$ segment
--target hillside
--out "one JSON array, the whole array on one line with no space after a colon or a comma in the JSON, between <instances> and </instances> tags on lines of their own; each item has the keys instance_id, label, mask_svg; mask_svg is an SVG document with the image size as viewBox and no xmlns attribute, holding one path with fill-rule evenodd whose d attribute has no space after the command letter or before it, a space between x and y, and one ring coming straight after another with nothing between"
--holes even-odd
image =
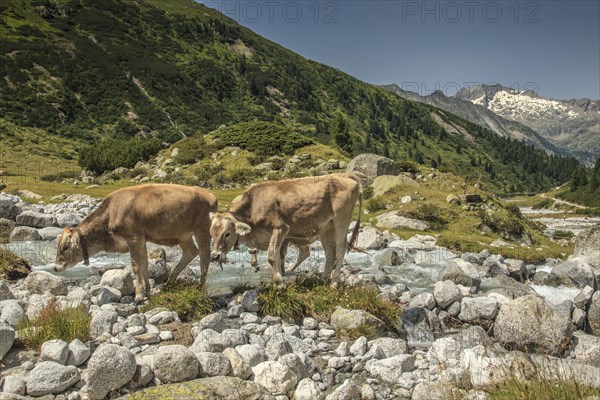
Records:
<instances>
[{"instance_id":1,"label":"hillside","mask_svg":"<svg viewBox=\"0 0 600 400\"><path fill-rule=\"evenodd\" d=\"M253 120L268 121L327 145L334 145L346 153L374 152L402 160L410 160L463 176L479 177L490 187L503 192L541 190L567 181L578 164L575 160L550 156L518 141L499 137L494 133L434 107L399 98L383 89L366 84L338 70L310 61L259 36L215 11L190 0L159 1L155 0L6 0L0 5L0 116L13 131L20 132L36 129L44 132L44 143L52 144L48 137L67 139L76 149L88 142L88 154L103 156L110 150L115 159L125 159L131 164L158 148L154 143L141 145L140 140L172 143L186 137L212 132L222 125L233 125ZM98 161L87 157L80 165L87 166Z\"/></svg>"}]
</instances>

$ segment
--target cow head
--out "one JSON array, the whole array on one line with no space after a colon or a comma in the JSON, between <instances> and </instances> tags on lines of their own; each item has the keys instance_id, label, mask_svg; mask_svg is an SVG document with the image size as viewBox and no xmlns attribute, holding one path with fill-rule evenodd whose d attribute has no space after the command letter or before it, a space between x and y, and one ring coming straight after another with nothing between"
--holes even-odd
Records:
<instances>
[{"instance_id":1,"label":"cow head","mask_svg":"<svg viewBox=\"0 0 600 400\"><path fill-rule=\"evenodd\" d=\"M245 223L241 222L231 213L220 213L210 213L211 224L210 233L213 240L213 247L211 253L211 259L214 261L225 262L228 251L233 248L238 241L239 237L251 233L251 227Z\"/></svg>"},{"instance_id":2,"label":"cow head","mask_svg":"<svg viewBox=\"0 0 600 400\"><path fill-rule=\"evenodd\" d=\"M80 234L77 229L65 228L64 229L63 233L57 236L57 253L54 270L57 272L62 272L66 269L71 268L79 262L84 261L84 252L81 240Z\"/></svg>"}]
</instances>

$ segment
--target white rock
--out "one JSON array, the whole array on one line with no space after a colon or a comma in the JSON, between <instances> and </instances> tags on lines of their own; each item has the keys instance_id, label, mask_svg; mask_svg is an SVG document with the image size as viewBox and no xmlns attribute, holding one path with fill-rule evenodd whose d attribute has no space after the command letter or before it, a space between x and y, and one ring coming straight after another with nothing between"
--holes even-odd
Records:
<instances>
[{"instance_id":1,"label":"white rock","mask_svg":"<svg viewBox=\"0 0 600 400\"><path fill-rule=\"evenodd\" d=\"M204 377L219 376L226 376L230 374L231 368L231 364L228 357L221 353L202 352L195 354L198 360L200 365L200 376Z\"/></svg>"},{"instance_id":2,"label":"white rock","mask_svg":"<svg viewBox=\"0 0 600 400\"><path fill-rule=\"evenodd\" d=\"M26 387L25 382L20 376L14 375L7 375L4 379L2 386L2 392L9 394L15 394L20 396L24 396L26 391Z\"/></svg>"},{"instance_id":3,"label":"white rock","mask_svg":"<svg viewBox=\"0 0 600 400\"><path fill-rule=\"evenodd\" d=\"M41 347L41 352L40 356L43 361L53 361L63 365L66 363L68 355L69 349L67 343L59 339L55 339L44 342Z\"/></svg>"},{"instance_id":4,"label":"white rock","mask_svg":"<svg viewBox=\"0 0 600 400\"><path fill-rule=\"evenodd\" d=\"M189 349L181 345L172 345L168 346L160 346L154 355L153 364L154 375L163 382L179 382L197 378L200 364L194 353Z\"/></svg>"},{"instance_id":5,"label":"white rock","mask_svg":"<svg viewBox=\"0 0 600 400\"><path fill-rule=\"evenodd\" d=\"M434 290L433 294L437 304L440 308L445 309L453 303L461 300L463 296L462 295L461 291L455 283L449 280L444 281L438 281L434 286Z\"/></svg>"},{"instance_id":6,"label":"white rock","mask_svg":"<svg viewBox=\"0 0 600 400\"><path fill-rule=\"evenodd\" d=\"M368 345L368 340L366 337L362 336L356 340L350 348L350 353L354 356L360 356L364 355L367 351Z\"/></svg>"},{"instance_id":7,"label":"white rock","mask_svg":"<svg viewBox=\"0 0 600 400\"><path fill-rule=\"evenodd\" d=\"M78 339L75 339L69 343L68 348L68 356L66 361L67 365L71 365L78 366L84 363L91 355L91 351L89 346Z\"/></svg>"},{"instance_id":8,"label":"white rock","mask_svg":"<svg viewBox=\"0 0 600 400\"><path fill-rule=\"evenodd\" d=\"M114 269L108 271L103 274L101 280L100 284L104 286L108 286L118 290L122 296L126 296L134 294L134 288L133 279L130 273L126 269L120 270Z\"/></svg>"},{"instance_id":9,"label":"white rock","mask_svg":"<svg viewBox=\"0 0 600 400\"><path fill-rule=\"evenodd\" d=\"M78 369L73 366L64 366L52 361L44 361L37 364L29 374L27 381L27 393L31 396L37 397L55 393L59 393L64 391L79 381L80 377Z\"/></svg>"},{"instance_id":10,"label":"white rock","mask_svg":"<svg viewBox=\"0 0 600 400\"><path fill-rule=\"evenodd\" d=\"M66 296L68 294L68 290L66 282L63 278L52 274L46 271L32 271L25 279L23 283L26 289L30 292L36 294L43 294L50 293L55 296L62 295Z\"/></svg>"},{"instance_id":11,"label":"white rock","mask_svg":"<svg viewBox=\"0 0 600 400\"><path fill-rule=\"evenodd\" d=\"M318 386L313 380L309 378L305 378L300 381L294 393L294 398L297 400L324 400L324 395L321 391Z\"/></svg>"},{"instance_id":12,"label":"white rock","mask_svg":"<svg viewBox=\"0 0 600 400\"><path fill-rule=\"evenodd\" d=\"M254 381L262 385L271 393L275 395L285 395L292 391L295 387L297 382L297 378L290 368L276 361L265 361L252 368L255 377Z\"/></svg>"},{"instance_id":13,"label":"white rock","mask_svg":"<svg viewBox=\"0 0 600 400\"><path fill-rule=\"evenodd\" d=\"M18 300L5 300L0 302L0 318L6 322L14 328L17 328L19 324L26 321L26 316L24 311L20 304Z\"/></svg>"},{"instance_id":14,"label":"white rock","mask_svg":"<svg viewBox=\"0 0 600 400\"><path fill-rule=\"evenodd\" d=\"M381 360L372 360L366 363L365 369L374 377L389 383L396 383L402 374L414 370L414 356L407 354L399 355Z\"/></svg>"},{"instance_id":15,"label":"white rock","mask_svg":"<svg viewBox=\"0 0 600 400\"><path fill-rule=\"evenodd\" d=\"M468 322L474 321L478 319L492 320L497 316L499 306L498 302L495 298L487 297L482 297L468 298L469 297L462 299L461 306L461 310L458 318L463 321Z\"/></svg>"},{"instance_id":16,"label":"white rock","mask_svg":"<svg viewBox=\"0 0 600 400\"><path fill-rule=\"evenodd\" d=\"M130 381L133 377L136 371L136 361L134 355L128 350L120 346L113 344L101 344L94 352L89 360L86 372L86 379L85 394L92 400L98 400L102 399L111 391L118 389Z\"/></svg>"},{"instance_id":17,"label":"white rock","mask_svg":"<svg viewBox=\"0 0 600 400\"><path fill-rule=\"evenodd\" d=\"M326 400L335 400L358 399L361 397L361 391L359 387L349 379L346 379L343 384L339 386L331 393L326 397Z\"/></svg>"},{"instance_id":18,"label":"white rock","mask_svg":"<svg viewBox=\"0 0 600 400\"><path fill-rule=\"evenodd\" d=\"M223 354L228 358L231 366L233 376L237 377L241 379L248 379L252 374L252 370L249 364L245 362L244 358L238 353L238 351L232 348L227 348L223 350Z\"/></svg>"},{"instance_id":19,"label":"white rock","mask_svg":"<svg viewBox=\"0 0 600 400\"><path fill-rule=\"evenodd\" d=\"M0 361L6 354L11 348L14 341L15 335L15 331L12 327L2 320L0 320Z\"/></svg>"},{"instance_id":20,"label":"white rock","mask_svg":"<svg viewBox=\"0 0 600 400\"><path fill-rule=\"evenodd\" d=\"M247 344L245 345L237 346L235 349L249 366L253 367L261 363L266 360L266 353L264 348L258 345L254 344Z\"/></svg>"}]
</instances>

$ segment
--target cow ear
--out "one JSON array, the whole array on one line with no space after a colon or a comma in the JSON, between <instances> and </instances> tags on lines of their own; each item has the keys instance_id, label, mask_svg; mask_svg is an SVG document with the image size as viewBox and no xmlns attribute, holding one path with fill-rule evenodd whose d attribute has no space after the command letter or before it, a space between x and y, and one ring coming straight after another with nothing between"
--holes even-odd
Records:
<instances>
[{"instance_id":1,"label":"cow ear","mask_svg":"<svg viewBox=\"0 0 600 400\"><path fill-rule=\"evenodd\" d=\"M235 224L235 228L236 234L241 235L241 236L249 234L251 231L251 227L248 225L244 223L240 222L236 222Z\"/></svg>"},{"instance_id":2,"label":"cow ear","mask_svg":"<svg viewBox=\"0 0 600 400\"><path fill-rule=\"evenodd\" d=\"M216 213L214 212L210 212L209 215L210 220L212 221L216 215Z\"/></svg>"}]
</instances>

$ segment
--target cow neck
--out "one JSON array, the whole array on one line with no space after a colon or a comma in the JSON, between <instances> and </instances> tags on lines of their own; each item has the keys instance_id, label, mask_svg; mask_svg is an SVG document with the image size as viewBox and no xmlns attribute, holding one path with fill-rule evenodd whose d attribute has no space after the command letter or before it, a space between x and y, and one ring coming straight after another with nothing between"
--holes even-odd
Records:
<instances>
[{"instance_id":1,"label":"cow neck","mask_svg":"<svg viewBox=\"0 0 600 400\"><path fill-rule=\"evenodd\" d=\"M86 236L83 234L79 228L74 228L78 235L79 240L83 255L84 263L84 265L88 266L89 264L89 255Z\"/></svg>"},{"instance_id":2,"label":"cow neck","mask_svg":"<svg viewBox=\"0 0 600 400\"><path fill-rule=\"evenodd\" d=\"M111 251L112 238L108 233L106 222L102 214L94 214L94 213L89 216L75 229L79 235L84 257L84 264L89 265L89 257L101 251Z\"/></svg>"}]
</instances>

